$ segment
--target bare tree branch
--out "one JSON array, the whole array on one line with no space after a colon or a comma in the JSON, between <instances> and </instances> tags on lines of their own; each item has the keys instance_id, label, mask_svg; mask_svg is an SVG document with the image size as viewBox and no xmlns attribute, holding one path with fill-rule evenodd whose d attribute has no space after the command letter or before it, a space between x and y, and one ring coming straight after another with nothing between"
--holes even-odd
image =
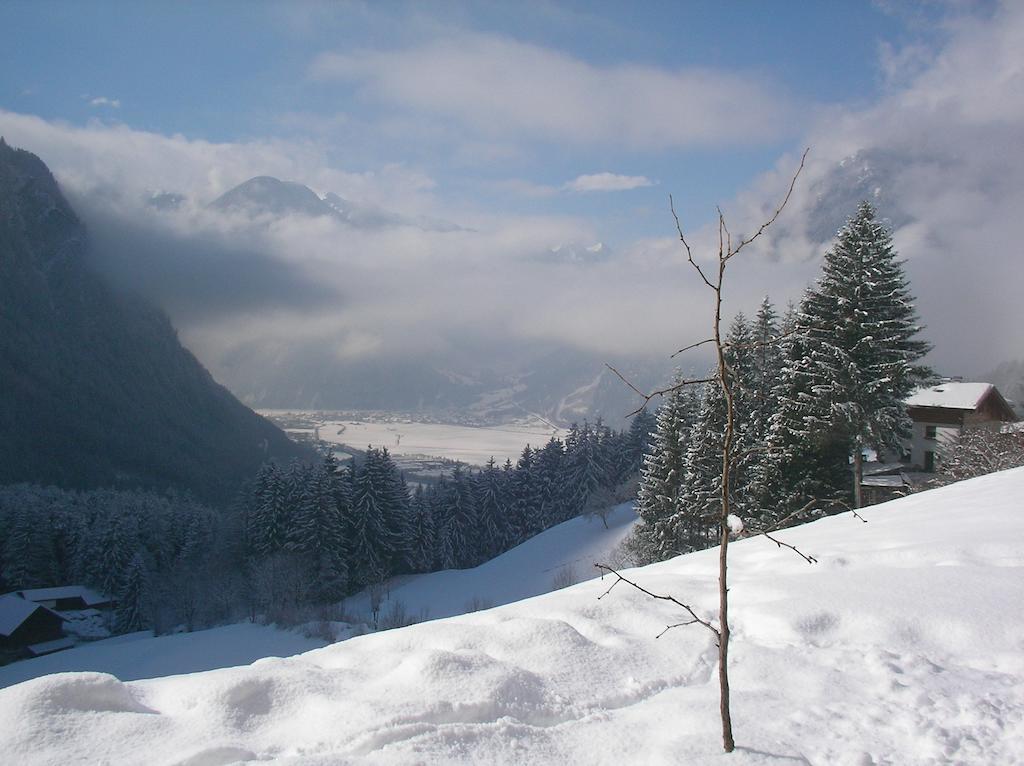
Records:
<instances>
[{"instance_id":1,"label":"bare tree branch","mask_svg":"<svg viewBox=\"0 0 1024 766\"><path fill-rule=\"evenodd\" d=\"M837 497L836 499L829 501L834 505L844 508L852 514L856 518L864 523L868 523L867 519L860 515L857 509Z\"/></svg>"},{"instance_id":2,"label":"bare tree branch","mask_svg":"<svg viewBox=\"0 0 1024 766\"><path fill-rule=\"evenodd\" d=\"M692 607L669 595L657 594L624 577L612 567L604 564L596 563L595 567L602 571L613 575L617 578L607 590L600 596L599 600L610 593L617 584L623 582L652 598L670 602L682 608L692 617L688 622L668 626L659 636L664 634L668 629L684 625L699 624L711 631L719 639L721 634L718 629L708 621L701 618Z\"/></svg>"},{"instance_id":3,"label":"bare tree branch","mask_svg":"<svg viewBox=\"0 0 1024 766\"><path fill-rule=\"evenodd\" d=\"M683 627L695 624L699 624L699 621L695 619L692 619L687 621L679 623L668 625L658 634L654 638L658 639L664 635L669 631L675 628L679 627Z\"/></svg>"},{"instance_id":4,"label":"bare tree branch","mask_svg":"<svg viewBox=\"0 0 1024 766\"><path fill-rule=\"evenodd\" d=\"M788 190L785 197L771 218L760 226L758 230L750 237L741 241L737 247L727 255L727 259L731 258L739 253L743 248L757 239L775 222L788 203L790 199L798 178L804 168L806 159L811 148L807 147L803 153L797 171L793 176Z\"/></svg>"},{"instance_id":5,"label":"bare tree branch","mask_svg":"<svg viewBox=\"0 0 1024 766\"><path fill-rule=\"evenodd\" d=\"M643 399L642 404L633 411L628 413L627 417L632 417L640 412L655 398L680 389L686 386L708 383L716 381L716 377L692 379L684 379L666 388L657 390L648 394L643 392L639 389L612 365L606 363L605 366L633 391Z\"/></svg>"},{"instance_id":6,"label":"bare tree branch","mask_svg":"<svg viewBox=\"0 0 1024 766\"><path fill-rule=\"evenodd\" d=\"M605 366L619 378L624 383L632 390L641 397L645 399L645 405L653 397L646 394L640 390L630 381L626 378L614 367L606 362Z\"/></svg>"},{"instance_id":7,"label":"bare tree branch","mask_svg":"<svg viewBox=\"0 0 1024 766\"><path fill-rule=\"evenodd\" d=\"M689 345L682 348L671 354L670 358L673 358L684 352L697 348L703 345L716 342L714 338L708 338Z\"/></svg>"},{"instance_id":8,"label":"bare tree branch","mask_svg":"<svg viewBox=\"0 0 1024 766\"><path fill-rule=\"evenodd\" d=\"M805 554L793 545L779 540L773 537L767 532L759 533L781 548L786 548L791 550L810 564L817 563L817 559L812 556Z\"/></svg>"},{"instance_id":9,"label":"bare tree branch","mask_svg":"<svg viewBox=\"0 0 1024 766\"><path fill-rule=\"evenodd\" d=\"M692 255L692 251L689 244L686 239L681 226L678 216L675 211L673 198L671 194L669 196L671 212L674 218L679 237L687 253L689 263L698 273L705 284L714 290L714 285L710 282L701 267L697 264Z\"/></svg>"}]
</instances>

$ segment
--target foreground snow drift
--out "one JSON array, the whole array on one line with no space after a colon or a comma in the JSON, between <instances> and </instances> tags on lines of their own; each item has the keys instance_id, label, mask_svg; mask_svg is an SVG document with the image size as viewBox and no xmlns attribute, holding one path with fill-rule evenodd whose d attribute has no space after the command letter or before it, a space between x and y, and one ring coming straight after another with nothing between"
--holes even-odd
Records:
<instances>
[{"instance_id":1,"label":"foreground snow drift","mask_svg":"<svg viewBox=\"0 0 1024 766\"><path fill-rule=\"evenodd\" d=\"M653 637L680 613L620 585L601 601L596 600L609 583L594 581L509 606L355 639L289 659L266 659L247 667L127 683L97 672L47 676L0 691L0 724L9 763L225 764L258 759L289 763L755 763L874 764L1017 763L1024 761L1024 515L1024 468L869 508L866 525L845 514L787 532L783 538L820 559L814 567L763 539L744 540L731 549L733 712L739 750L729 757L720 754L714 648L708 632L691 626ZM632 571L632 576L651 589L675 593L710 614L715 607L715 550Z\"/></svg>"}]
</instances>

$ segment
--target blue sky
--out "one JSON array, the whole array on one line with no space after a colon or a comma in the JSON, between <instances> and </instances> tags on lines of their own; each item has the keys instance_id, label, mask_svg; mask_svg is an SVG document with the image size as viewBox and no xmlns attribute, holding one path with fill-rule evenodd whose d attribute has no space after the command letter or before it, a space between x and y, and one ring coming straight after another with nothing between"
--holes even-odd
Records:
<instances>
[{"instance_id":1,"label":"blue sky","mask_svg":"<svg viewBox=\"0 0 1024 766\"><path fill-rule=\"evenodd\" d=\"M895 11L860 2L612 3L298 3L12 2L3 7L9 30L18 30L0 73L0 107L78 124L93 120L121 122L135 129L219 142L282 137L325 142L332 160L349 170L362 171L390 162L420 168L437 182L441 196L480 200L482 182L511 179L555 188L581 175L604 172L648 178L658 185L618 195L564 194L536 197L491 191L493 204L537 212L554 209L575 214L614 215L628 205L631 225L620 219L601 236L614 241L664 221L664 201L669 189L697 216L705 215L802 139L802 126L828 105L870 102L886 87L880 61L881 48L936 38L935 9ZM487 37L544 49L596 70L637 65L657 72L708 71L754 82L769 103L778 102L778 112L765 121L763 102L749 115L752 124L720 139L707 135L665 146L656 141L619 141L612 135L578 143L566 134L524 133L513 136L487 128L451 136L438 135L452 127L453 117L382 97L366 79L334 79L315 75L315 62L325 54L387 53L415 49L438 40ZM467 139L496 145L494 157L457 158L452 145ZM381 120L425 121L421 136L411 128L383 138L373 128ZM643 208L653 211L639 222L635 212ZM742 108L729 121L747 121Z\"/></svg>"},{"instance_id":2,"label":"blue sky","mask_svg":"<svg viewBox=\"0 0 1024 766\"><path fill-rule=\"evenodd\" d=\"M701 298L681 262L666 204L669 192L700 246L713 242L707 227L720 203L738 231L757 224L780 196L805 145L812 155L793 202L736 291L732 311L751 310L766 291L783 304L813 279L827 238L859 196L873 196L892 222L930 333L961 341L936 350L937 365L968 376L1024 351L1008 328L1024 319L1011 296L991 298L966 252L1005 253L1024 181L1019 136L1024 109L1022 4L1006 2L563 2L472 3L50 2L8 0L0 8L6 43L0 54L0 134L46 159L64 186L114 233L118 219L198 250L243 241L281 268L337 283L340 308L329 315L301 305L301 298L256 330L245 313L210 321L210 310L190 313L182 296L156 295L211 368L259 335L330 343L340 357L401 347L409 339L440 354L451 352L467 315L479 321L481 335L568 344L602 353L657 352L695 334ZM236 184L264 173L395 211L459 223L462 233L330 231L296 221L258 230L213 217L203 205ZM608 243L612 260L592 267L538 266L537 255L557 245ZM175 217L146 210L139 201L157 189L184 193L193 205ZM984 265L996 285L1024 277L1015 259L999 254ZM980 318L956 306L965 294L983 296ZM194 257L195 271L164 283L188 285L203 279L202 258ZM643 312L657 329L638 335L627 318ZM430 285L434 301L395 284ZM1001 328L975 340L978 325ZM387 282L381 264L403 279Z\"/></svg>"}]
</instances>

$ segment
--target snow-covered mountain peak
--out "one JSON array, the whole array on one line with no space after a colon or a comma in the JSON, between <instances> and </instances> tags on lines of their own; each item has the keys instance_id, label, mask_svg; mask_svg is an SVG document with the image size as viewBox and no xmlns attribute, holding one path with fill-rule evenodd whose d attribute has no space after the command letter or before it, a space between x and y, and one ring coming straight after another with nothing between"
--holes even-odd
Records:
<instances>
[{"instance_id":1,"label":"snow-covered mountain peak","mask_svg":"<svg viewBox=\"0 0 1024 766\"><path fill-rule=\"evenodd\" d=\"M314 216L331 215L332 209L313 190L306 186L295 182L284 181L270 176L259 176L248 180L230 190L210 204L212 208L224 210L243 210L253 215L268 214L276 216L295 214Z\"/></svg>"}]
</instances>

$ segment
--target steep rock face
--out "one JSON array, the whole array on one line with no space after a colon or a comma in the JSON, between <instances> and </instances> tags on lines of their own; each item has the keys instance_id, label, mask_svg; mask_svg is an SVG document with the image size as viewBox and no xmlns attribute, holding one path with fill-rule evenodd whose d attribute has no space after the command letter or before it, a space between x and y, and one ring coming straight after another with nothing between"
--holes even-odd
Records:
<instances>
[{"instance_id":1,"label":"steep rock face","mask_svg":"<svg viewBox=\"0 0 1024 766\"><path fill-rule=\"evenodd\" d=\"M85 266L86 232L42 161L31 153L11 148L0 140L0 483L27 481L71 487L130 486L186 489L211 502L225 502L265 459L300 457L305 453L278 429L243 405L218 383L180 343L167 318L154 308L110 288Z\"/></svg>"}]
</instances>

